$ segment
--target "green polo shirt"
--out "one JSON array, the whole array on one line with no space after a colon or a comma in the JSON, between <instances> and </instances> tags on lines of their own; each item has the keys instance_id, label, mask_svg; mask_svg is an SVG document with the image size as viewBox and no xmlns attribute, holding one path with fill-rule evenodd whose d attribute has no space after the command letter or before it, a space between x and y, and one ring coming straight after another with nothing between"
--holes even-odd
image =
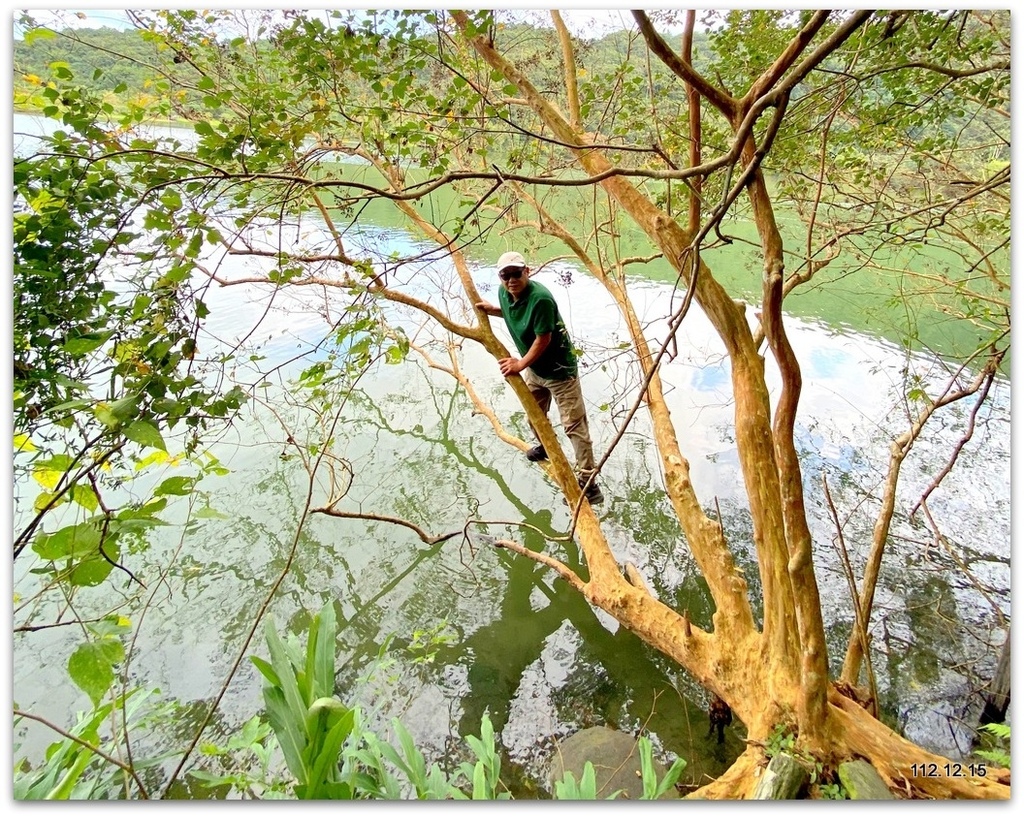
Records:
<instances>
[{"instance_id":1,"label":"green polo shirt","mask_svg":"<svg viewBox=\"0 0 1024 817\"><path fill-rule=\"evenodd\" d=\"M517 300L513 301L504 286L499 288L499 303L503 318L521 356L525 355L539 334L551 333L551 341L545 351L529 368L539 377L557 380L566 380L577 376L577 361L571 342L555 301L550 291L540 283L530 280Z\"/></svg>"}]
</instances>

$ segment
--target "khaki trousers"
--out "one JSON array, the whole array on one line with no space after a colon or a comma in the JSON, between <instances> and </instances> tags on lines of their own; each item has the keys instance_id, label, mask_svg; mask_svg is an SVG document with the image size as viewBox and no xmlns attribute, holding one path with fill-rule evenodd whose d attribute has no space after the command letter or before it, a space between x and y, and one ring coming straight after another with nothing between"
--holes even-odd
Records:
<instances>
[{"instance_id":1,"label":"khaki trousers","mask_svg":"<svg viewBox=\"0 0 1024 817\"><path fill-rule=\"evenodd\" d=\"M543 412L547 415L553 397L558 409L562 426L574 449L576 470L579 476L584 479L588 478L594 470L595 463L587 416L581 388L578 377L565 380L557 380L536 376L531 369L527 368L524 373L524 380ZM537 430L531 424L535 437Z\"/></svg>"}]
</instances>

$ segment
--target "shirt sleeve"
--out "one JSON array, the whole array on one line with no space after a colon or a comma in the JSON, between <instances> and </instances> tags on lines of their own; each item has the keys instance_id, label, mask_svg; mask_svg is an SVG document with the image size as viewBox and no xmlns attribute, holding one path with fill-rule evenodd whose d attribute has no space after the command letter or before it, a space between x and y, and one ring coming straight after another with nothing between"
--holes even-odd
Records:
<instances>
[{"instance_id":1,"label":"shirt sleeve","mask_svg":"<svg viewBox=\"0 0 1024 817\"><path fill-rule=\"evenodd\" d=\"M531 328L535 335L540 335L555 332L557 321L557 308L554 299L544 298L537 301L533 306L531 318Z\"/></svg>"}]
</instances>

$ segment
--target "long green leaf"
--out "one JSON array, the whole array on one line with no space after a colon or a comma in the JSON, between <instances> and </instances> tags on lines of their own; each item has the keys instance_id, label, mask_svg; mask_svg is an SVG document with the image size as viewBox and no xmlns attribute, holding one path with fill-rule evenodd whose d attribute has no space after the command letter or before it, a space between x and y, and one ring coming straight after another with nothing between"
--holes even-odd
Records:
<instances>
[{"instance_id":1,"label":"long green leaf","mask_svg":"<svg viewBox=\"0 0 1024 817\"><path fill-rule=\"evenodd\" d=\"M310 702L302 700L289 650L279 637L272 621L268 619L266 630L266 639L272 662L280 682L280 688L296 723L304 724L305 716Z\"/></svg>"},{"instance_id":2,"label":"long green leaf","mask_svg":"<svg viewBox=\"0 0 1024 817\"><path fill-rule=\"evenodd\" d=\"M597 796L596 769L591 761L586 761L580 783L580 799L595 800Z\"/></svg>"},{"instance_id":3,"label":"long green leaf","mask_svg":"<svg viewBox=\"0 0 1024 817\"><path fill-rule=\"evenodd\" d=\"M686 761L680 758L676 759L660 782L658 781L653 759L653 746L649 738L641 736L638 742L638 747L640 752L643 792L641 799L648 800L656 800L674 786L686 765Z\"/></svg>"},{"instance_id":4,"label":"long green leaf","mask_svg":"<svg viewBox=\"0 0 1024 817\"><path fill-rule=\"evenodd\" d=\"M674 787L686 766L686 761L682 758L677 758L667 772L665 776L659 784L653 799L658 799L671 788Z\"/></svg>"},{"instance_id":5,"label":"long green leaf","mask_svg":"<svg viewBox=\"0 0 1024 817\"><path fill-rule=\"evenodd\" d=\"M317 651L317 644L321 634L320 615L315 615L312 620L307 632L307 640L299 676L300 692L304 700L311 703L322 696L315 693L316 684L315 678Z\"/></svg>"},{"instance_id":6,"label":"long green leaf","mask_svg":"<svg viewBox=\"0 0 1024 817\"><path fill-rule=\"evenodd\" d=\"M333 602L328 602L322 609L319 616L319 631L316 643L316 652L315 665L312 669L314 698L331 697L334 693L337 624Z\"/></svg>"},{"instance_id":7,"label":"long green leaf","mask_svg":"<svg viewBox=\"0 0 1024 817\"><path fill-rule=\"evenodd\" d=\"M473 800L486 800L491 799L488 795L486 780L486 772L482 761L478 761L474 768L473 779Z\"/></svg>"},{"instance_id":8,"label":"long green leaf","mask_svg":"<svg viewBox=\"0 0 1024 817\"><path fill-rule=\"evenodd\" d=\"M338 782L336 778L338 766L338 760L341 746L351 733L354 722L354 713L350 710L343 715L329 732L321 745L310 774L310 786L315 795L311 795L309 799L322 799L327 793L329 785Z\"/></svg>"},{"instance_id":9,"label":"long green leaf","mask_svg":"<svg viewBox=\"0 0 1024 817\"><path fill-rule=\"evenodd\" d=\"M657 785L657 777L653 762L653 756L652 745L650 741L646 736L641 736L638 743L641 765L643 792L641 799L648 800L654 799Z\"/></svg>"},{"instance_id":10,"label":"long green leaf","mask_svg":"<svg viewBox=\"0 0 1024 817\"><path fill-rule=\"evenodd\" d=\"M415 781L411 781L411 769L409 767L394 747L383 741L374 742L374 748L381 756L385 760L389 761L410 780L415 786Z\"/></svg>"},{"instance_id":11,"label":"long green leaf","mask_svg":"<svg viewBox=\"0 0 1024 817\"><path fill-rule=\"evenodd\" d=\"M71 792L91 760L94 753L80 746L73 765L63 776L60 781L43 799L47 800L65 800L69 798Z\"/></svg>"},{"instance_id":12,"label":"long green leaf","mask_svg":"<svg viewBox=\"0 0 1024 817\"><path fill-rule=\"evenodd\" d=\"M250 656L250 660L267 680L274 686L281 686L280 680L272 665L263 659L256 656Z\"/></svg>"},{"instance_id":13,"label":"long green leaf","mask_svg":"<svg viewBox=\"0 0 1024 817\"><path fill-rule=\"evenodd\" d=\"M427 778L426 763L423 755L416 747L411 735L401 722L396 717L392 722L393 729L401 745L406 762L403 766L406 770L411 783L416 787L418 794L423 795L427 787Z\"/></svg>"},{"instance_id":14,"label":"long green leaf","mask_svg":"<svg viewBox=\"0 0 1024 817\"><path fill-rule=\"evenodd\" d=\"M281 689L277 687L265 687L264 694L268 718L281 747L287 766L298 782L303 783L307 778L307 771L303 758L306 741L303 721L295 719Z\"/></svg>"}]
</instances>

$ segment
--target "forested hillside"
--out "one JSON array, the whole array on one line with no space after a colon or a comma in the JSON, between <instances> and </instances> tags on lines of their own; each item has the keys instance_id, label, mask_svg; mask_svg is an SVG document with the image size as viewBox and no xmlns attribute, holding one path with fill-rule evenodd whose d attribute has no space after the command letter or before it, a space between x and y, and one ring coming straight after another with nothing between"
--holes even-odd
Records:
<instances>
[{"instance_id":1,"label":"forested hillside","mask_svg":"<svg viewBox=\"0 0 1024 817\"><path fill-rule=\"evenodd\" d=\"M39 91L55 72L69 71L82 90L105 96L117 107L134 97L145 103L161 96L171 108L170 118L193 119L208 115L211 105L198 90L191 92L182 90L194 84L194 73L187 64L189 57L186 49L176 50L138 29L119 30L107 27L67 29L59 32L37 30L30 36L13 40L14 103L17 108L44 108ZM591 87L592 77L621 76L617 106L666 105L670 100L681 106L684 97L665 64L648 60L636 32L619 31L591 40L583 40L578 52L580 86L583 105L606 96L603 88ZM549 88L556 89L562 80L556 31L551 28L522 24L505 26L501 23L516 60L549 80ZM706 36L698 32L694 39L694 60L697 65L707 64ZM618 112L606 106L592 110L594 130L600 129L601 123L614 119ZM253 48L274 48L274 42L265 36Z\"/></svg>"}]
</instances>

